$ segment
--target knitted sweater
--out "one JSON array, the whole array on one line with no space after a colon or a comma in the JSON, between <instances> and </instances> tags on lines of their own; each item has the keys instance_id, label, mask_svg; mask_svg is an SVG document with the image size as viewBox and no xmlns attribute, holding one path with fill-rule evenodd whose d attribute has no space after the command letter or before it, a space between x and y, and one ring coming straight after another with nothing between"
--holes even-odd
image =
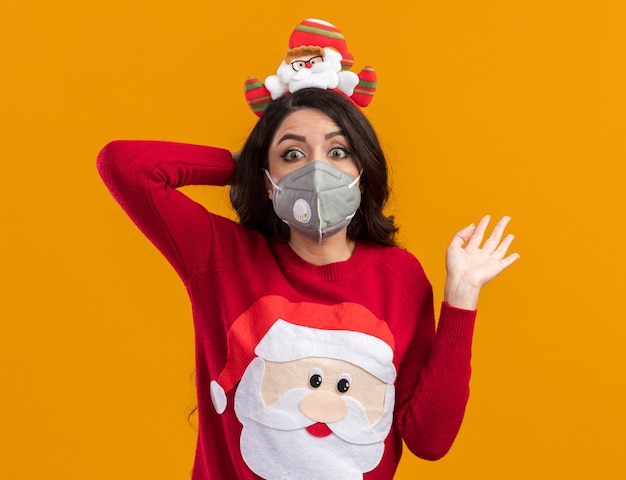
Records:
<instances>
[{"instance_id":1,"label":"knitted sweater","mask_svg":"<svg viewBox=\"0 0 626 480\"><path fill-rule=\"evenodd\" d=\"M176 189L186 185L226 186L235 168L229 151L212 147L156 141L119 141L108 144L98 155L98 169L107 187L129 216L172 265L186 286L194 312L199 430L193 474L194 480L217 479L391 479L399 463L403 442L418 457L434 460L448 453L462 422L469 391L471 345L475 312L457 309L443 302L437 329L435 321L431 287L418 260L404 249L358 241L349 260L316 267L297 256L286 243L272 242L230 220L214 214ZM257 410L268 404L283 405L278 397L283 393L307 395L323 384L338 364L351 375L338 375L334 391L318 397L329 401L323 421L304 423L302 412L315 411L312 401L299 400L299 414L283 409L284 426L254 430L265 422ZM353 405L368 405L363 414L348 414L371 426L362 437L332 431L344 406L351 413ZM280 442L271 435L299 435L288 441L290 456L280 452ZM307 369L303 385L289 385L291 372ZM318 348L310 335L324 334L326 346ZM269 335L278 319L283 320L284 333ZM365 332L357 342L350 335L361 326ZM244 392L244 379L254 379ZM310 347L310 356L296 352ZM358 392L359 382L368 387ZM344 404L334 398L341 393ZM385 360L385 347L392 352ZM247 424L247 411L254 420Z\"/></svg>"}]
</instances>

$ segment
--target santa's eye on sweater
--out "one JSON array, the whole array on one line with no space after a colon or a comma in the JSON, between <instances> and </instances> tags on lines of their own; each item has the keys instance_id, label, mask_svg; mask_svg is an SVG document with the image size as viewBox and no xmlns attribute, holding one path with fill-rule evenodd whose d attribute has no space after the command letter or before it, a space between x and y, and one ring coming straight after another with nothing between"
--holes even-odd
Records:
<instances>
[{"instance_id":1,"label":"santa's eye on sweater","mask_svg":"<svg viewBox=\"0 0 626 480\"><path fill-rule=\"evenodd\" d=\"M310 374L309 375L309 383L311 387L316 388L320 387L323 381L323 374L321 370L316 368L316 369L311 370Z\"/></svg>"},{"instance_id":2,"label":"santa's eye on sweater","mask_svg":"<svg viewBox=\"0 0 626 480\"><path fill-rule=\"evenodd\" d=\"M351 383L351 378L349 375L345 374L346 375L341 375L337 383L337 390L341 393L345 393L349 390Z\"/></svg>"}]
</instances>

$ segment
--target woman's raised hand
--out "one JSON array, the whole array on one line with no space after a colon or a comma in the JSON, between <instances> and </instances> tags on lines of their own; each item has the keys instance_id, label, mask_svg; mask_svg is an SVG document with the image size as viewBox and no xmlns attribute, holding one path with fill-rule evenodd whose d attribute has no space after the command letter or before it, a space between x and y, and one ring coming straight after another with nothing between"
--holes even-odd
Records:
<instances>
[{"instance_id":1,"label":"woman's raised hand","mask_svg":"<svg viewBox=\"0 0 626 480\"><path fill-rule=\"evenodd\" d=\"M456 234L448 246L446 258L447 279L444 294L444 301L455 307L472 310L476 308L480 289L519 258L519 253L506 254L514 238L511 233L503 237L505 229L511 218L506 216L499 220L491 233L483 243L485 233L491 217L487 215L480 220L476 226L471 225L463 229Z\"/></svg>"}]
</instances>

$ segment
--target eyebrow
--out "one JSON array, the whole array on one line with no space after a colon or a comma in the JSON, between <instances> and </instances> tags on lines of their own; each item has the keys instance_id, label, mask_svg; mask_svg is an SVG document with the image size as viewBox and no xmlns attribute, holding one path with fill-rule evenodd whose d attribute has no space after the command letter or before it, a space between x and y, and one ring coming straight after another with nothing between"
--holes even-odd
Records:
<instances>
[{"instance_id":1,"label":"eyebrow","mask_svg":"<svg viewBox=\"0 0 626 480\"><path fill-rule=\"evenodd\" d=\"M344 132L341 130L337 130L339 131L331 132L325 135L325 139L327 139L327 140L336 136L345 136Z\"/></svg>"},{"instance_id":2,"label":"eyebrow","mask_svg":"<svg viewBox=\"0 0 626 480\"><path fill-rule=\"evenodd\" d=\"M284 141L287 140L295 140L301 142L306 142L306 138L304 136L292 134L285 134L285 135L281 137L277 144L278 145Z\"/></svg>"},{"instance_id":3,"label":"eyebrow","mask_svg":"<svg viewBox=\"0 0 626 480\"><path fill-rule=\"evenodd\" d=\"M278 145L286 140L293 140L305 143L306 141L306 137L301 135L291 134L286 134L281 137L277 144ZM332 132L325 135L325 139L330 139L336 136L345 136L344 132L340 130Z\"/></svg>"}]
</instances>

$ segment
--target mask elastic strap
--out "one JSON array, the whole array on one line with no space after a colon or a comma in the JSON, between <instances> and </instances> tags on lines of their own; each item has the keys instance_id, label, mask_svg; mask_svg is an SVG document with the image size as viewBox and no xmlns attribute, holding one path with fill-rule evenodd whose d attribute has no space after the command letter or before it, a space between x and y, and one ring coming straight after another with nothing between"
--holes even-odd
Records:
<instances>
[{"instance_id":1,"label":"mask elastic strap","mask_svg":"<svg viewBox=\"0 0 626 480\"><path fill-rule=\"evenodd\" d=\"M275 183L272 178L268 170L267 169L263 169L264 172L268 179L274 187L274 188L278 190L282 190L282 188Z\"/></svg>"},{"instance_id":2,"label":"mask elastic strap","mask_svg":"<svg viewBox=\"0 0 626 480\"><path fill-rule=\"evenodd\" d=\"M363 169L361 169L358 176L354 179L354 181L349 184L348 187L350 189L354 187L357 184L361 177L363 173Z\"/></svg>"}]
</instances>

